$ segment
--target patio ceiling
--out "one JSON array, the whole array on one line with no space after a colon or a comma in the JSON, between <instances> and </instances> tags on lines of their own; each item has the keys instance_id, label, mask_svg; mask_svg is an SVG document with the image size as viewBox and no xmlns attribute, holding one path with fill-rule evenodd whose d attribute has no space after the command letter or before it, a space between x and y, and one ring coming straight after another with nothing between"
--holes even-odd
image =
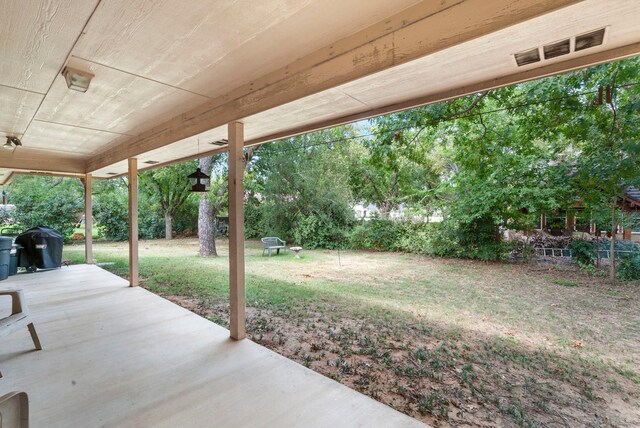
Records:
<instances>
[{"instance_id":1,"label":"patio ceiling","mask_svg":"<svg viewBox=\"0 0 640 428\"><path fill-rule=\"evenodd\" d=\"M225 149L226 123L236 120L244 121L247 146L312 130L638 54L640 50L640 10L636 0L444 0L440 1L396 0L275 0L199 1L61 0L53 3L36 0L6 0L0 20L0 82L0 136L18 136L24 145L12 151L0 151L0 183L5 183L14 172L42 172L77 175L90 173L101 179L127 172L127 158L137 158L142 169ZM513 54L602 28L606 28L605 44L521 67L517 67ZM66 65L95 74L86 94L68 89L60 70Z\"/></svg>"}]
</instances>

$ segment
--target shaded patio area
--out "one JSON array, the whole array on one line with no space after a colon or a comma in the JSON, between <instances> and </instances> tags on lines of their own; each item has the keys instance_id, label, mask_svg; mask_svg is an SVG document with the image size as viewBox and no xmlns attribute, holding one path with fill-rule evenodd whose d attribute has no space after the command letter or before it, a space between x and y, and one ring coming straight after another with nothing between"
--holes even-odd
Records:
<instances>
[{"instance_id":1,"label":"shaded patio area","mask_svg":"<svg viewBox=\"0 0 640 428\"><path fill-rule=\"evenodd\" d=\"M46 272L13 276L2 284L2 288L23 288L44 349L35 352L26 328L5 338L0 349L0 395L15 390L27 391L29 397L32 427L129 426L177 427L221 426L228 427L269 426L340 427L351 426L425 426L419 422L248 340L232 341L227 330L139 287L128 287L128 282L95 266L79 265Z\"/></svg>"}]
</instances>

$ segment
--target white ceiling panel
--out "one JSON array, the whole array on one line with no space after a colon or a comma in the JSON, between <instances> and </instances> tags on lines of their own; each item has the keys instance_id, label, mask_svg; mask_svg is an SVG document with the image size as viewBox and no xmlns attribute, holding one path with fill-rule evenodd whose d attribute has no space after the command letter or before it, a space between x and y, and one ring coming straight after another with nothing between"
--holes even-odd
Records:
<instances>
[{"instance_id":1,"label":"white ceiling panel","mask_svg":"<svg viewBox=\"0 0 640 428\"><path fill-rule=\"evenodd\" d=\"M252 140L279 132L291 128L293 123L297 127L319 122L334 117L338 114L350 114L366 109L366 105L337 89L331 89L278 107L244 119L246 140Z\"/></svg>"},{"instance_id":2,"label":"white ceiling panel","mask_svg":"<svg viewBox=\"0 0 640 428\"><path fill-rule=\"evenodd\" d=\"M113 178L114 176L127 173L128 169L128 161L123 161L110 165L110 166L93 172L93 176L97 178Z\"/></svg>"},{"instance_id":3,"label":"white ceiling panel","mask_svg":"<svg viewBox=\"0 0 640 428\"><path fill-rule=\"evenodd\" d=\"M60 71L78 36L95 7L97 0L55 0L0 0L0 84L45 94L56 75Z\"/></svg>"},{"instance_id":4,"label":"white ceiling panel","mask_svg":"<svg viewBox=\"0 0 640 428\"><path fill-rule=\"evenodd\" d=\"M106 132L43 122L35 120L31 125L22 140L23 146L33 149L46 150L66 155L72 158L83 158L95 152L98 148L102 148L109 144L116 144L127 139L129 137Z\"/></svg>"},{"instance_id":5,"label":"white ceiling panel","mask_svg":"<svg viewBox=\"0 0 640 428\"><path fill-rule=\"evenodd\" d=\"M59 75L54 83L36 117L40 120L131 135L135 135L160 123L186 110L191 106L203 103L207 98L150 80L102 66L85 62L72 58L68 64L83 71L88 71L95 75L91 82L89 90L84 93L68 89L63 76Z\"/></svg>"},{"instance_id":6,"label":"white ceiling panel","mask_svg":"<svg viewBox=\"0 0 640 428\"><path fill-rule=\"evenodd\" d=\"M19 137L23 134L41 102L44 96L36 93L25 91L3 86L0 86L0 133Z\"/></svg>"}]
</instances>

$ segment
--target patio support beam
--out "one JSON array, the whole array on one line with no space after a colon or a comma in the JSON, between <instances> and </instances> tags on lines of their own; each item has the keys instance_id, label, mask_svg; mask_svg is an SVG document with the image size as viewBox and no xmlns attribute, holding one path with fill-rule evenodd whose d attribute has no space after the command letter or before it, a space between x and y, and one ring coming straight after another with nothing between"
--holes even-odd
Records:
<instances>
[{"instance_id":1,"label":"patio support beam","mask_svg":"<svg viewBox=\"0 0 640 428\"><path fill-rule=\"evenodd\" d=\"M138 244L138 171L136 158L128 158L128 176L129 222L129 267L130 287L139 286Z\"/></svg>"},{"instance_id":2,"label":"patio support beam","mask_svg":"<svg viewBox=\"0 0 640 428\"><path fill-rule=\"evenodd\" d=\"M244 191L243 184L244 162L244 125L240 122L230 122L228 126L228 145L229 149L228 164L229 223L230 308L230 334L232 339L239 340L246 338L245 323L245 312L246 306L245 283L244 240Z\"/></svg>"},{"instance_id":3,"label":"patio support beam","mask_svg":"<svg viewBox=\"0 0 640 428\"><path fill-rule=\"evenodd\" d=\"M93 264L94 262L93 258L92 235L92 222L93 218L92 213L92 181L93 179L91 174L86 174L84 178L85 196L85 254L86 264Z\"/></svg>"}]
</instances>

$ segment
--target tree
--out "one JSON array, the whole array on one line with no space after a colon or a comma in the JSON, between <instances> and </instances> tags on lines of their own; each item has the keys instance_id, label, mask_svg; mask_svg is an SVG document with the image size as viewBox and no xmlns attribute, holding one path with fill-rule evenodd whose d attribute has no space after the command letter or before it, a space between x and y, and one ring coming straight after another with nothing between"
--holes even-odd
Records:
<instances>
[{"instance_id":1,"label":"tree","mask_svg":"<svg viewBox=\"0 0 640 428\"><path fill-rule=\"evenodd\" d=\"M439 177L433 167L433 163L427 152L427 145L420 143L416 134L409 137L406 133L384 132L390 122L381 122L371 127L372 136L363 138L361 146L354 144L352 148L353 152L350 165L350 185L356 200L369 204L373 204L378 208L383 219L387 219L391 211L399 209L401 205L424 208L425 196L439 184ZM409 138L413 141L402 144L395 144L397 140L402 138Z\"/></svg>"},{"instance_id":2,"label":"tree","mask_svg":"<svg viewBox=\"0 0 640 428\"><path fill-rule=\"evenodd\" d=\"M262 147L251 168L247 188L251 190L247 198L250 204L259 204L260 231L263 236L277 236L310 248L317 247L335 248L345 245L347 232L354 220L353 199L349 185L349 166L353 153L352 128L347 126L311 133L269 144ZM247 211L251 213L255 209L250 207Z\"/></svg>"},{"instance_id":3,"label":"tree","mask_svg":"<svg viewBox=\"0 0 640 428\"><path fill-rule=\"evenodd\" d=\"M199 254L202 256L217 256L217 252L215 239L217 218L220 214L228 206L228 173L227 154L220 154L200 159L199 163L201 170L210 176L210 190L200 196L199 205L198 227L199 245ZM260 146L253 146L245 149L245 172L253 157L254 153L258 150Z\"/></svg>"},{"instance_id":4,"label":"tree","mask_svg":"<svg viewBox=\"0 0 640 428\"><path fill-rule=\"evenodd\" d=\"M187 176L196 169L196 164L193 160L172 165L167 166L144 172L140 175L140 181L141 187L145 190L150 201L157 202L160 210L165 219L165 239L170 240L173 236L173 230L172 225L174 217L177 211L186 201L192 194L190 191L190 186Z\"/></svg>"},{"instance_id":5,"label":"tree","mask_svg":"<svg viewBox=\"0 0 640 428\"><path fill-rule=\"evenodd\" d=\"M217 256L217 252L215 238L215 233L216 217L220 210L222 198L224 194L220 195L220 191L224 192L224 188L220 186L219 179L215 176L214 166L219 166L224 155L217 155L199 159L199 166L202 171L211 177L212 188L215 188L216 199L211 197L211 191L200 195L199 202L198 227L199 249L200 256Z\"/></svg>"}]
</instances>

